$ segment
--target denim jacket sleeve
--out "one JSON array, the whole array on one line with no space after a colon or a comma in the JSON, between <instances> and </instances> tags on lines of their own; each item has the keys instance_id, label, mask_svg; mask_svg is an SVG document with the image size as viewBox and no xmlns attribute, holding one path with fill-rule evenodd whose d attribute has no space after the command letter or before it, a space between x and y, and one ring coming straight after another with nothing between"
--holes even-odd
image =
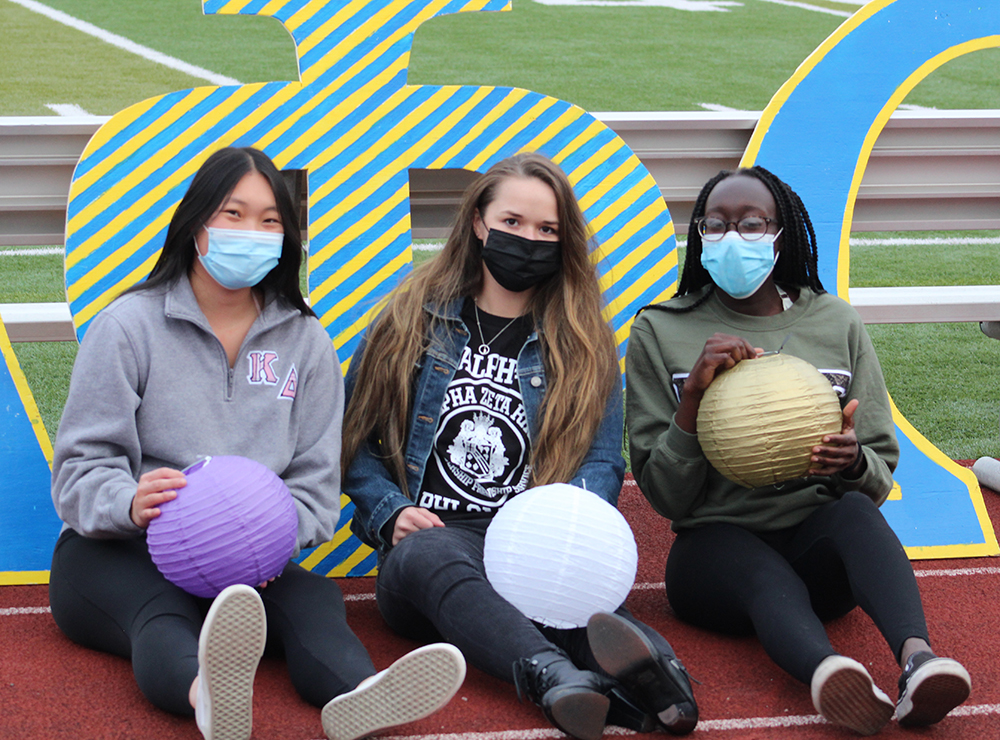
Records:
<instances>
[{"instance_id":1,"label":"denim jacket sleeve","mask_svg":"<svg viewBox=\"0 0 1000 740\"><path fill-rule=\"evenodd\" d=\"M603 499L616 506L623 483L625 464L622 454L623 440L623 401L620 381L609 397L603 418L589 450L580 467L569 483L586 489L597 494Z\"/></svg>"},{"instance_id":2,"label":"denim jacket sleeve","mask_svg":"<svg viewBox=\"0 0 1000 740\"><path fill-rule=\"evenodd\" d=\"M385 552L392 544L381 539L381 529L397 510L414 504L401 490L380 458L375 443L369 440L360 446L348 468L343 471L342 491L350 497L355 506L351 526L352 532L366 544L380 552ZM357 377L357 369L366 346L366 338L362 338L354 354L345 379L345 409L350 400Z\"/></svg>"}]
</instances>

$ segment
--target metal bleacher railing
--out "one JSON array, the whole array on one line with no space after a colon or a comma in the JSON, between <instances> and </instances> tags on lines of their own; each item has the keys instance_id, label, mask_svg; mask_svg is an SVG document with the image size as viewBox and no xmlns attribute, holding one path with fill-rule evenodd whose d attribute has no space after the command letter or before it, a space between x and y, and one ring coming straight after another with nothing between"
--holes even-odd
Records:
<instances>
[{"instance_id":1,"label":"metal bleacher railing","mask_svg":"<svg viewBox=\"0 0 1000 740\"><path fill-rule=\"evenodd\" d=\"M1000 110L974 111L897 111L883 130L872 153L857 198L852 226L855 231L967 230L1000 229ZM87 141L106 119L99 117L74 118L0 118L0 246L60 245L63 241L67 196L72 172ZM759 116L754 112L680 113L607 113L595 115L624 139L656 180L676 224L686 223L701 185L718 170L737 166ZM967 321L1000 321L1000 286L850 289L850 300L868 323ZM412 233L415 238L443 238L461 194L474 174L459 170L411 170ZM66 304L0 304L0 313L12 341L47 341L75 339ZM292 178L301 188L304 178Z\"/></svg>"}]
</instances>

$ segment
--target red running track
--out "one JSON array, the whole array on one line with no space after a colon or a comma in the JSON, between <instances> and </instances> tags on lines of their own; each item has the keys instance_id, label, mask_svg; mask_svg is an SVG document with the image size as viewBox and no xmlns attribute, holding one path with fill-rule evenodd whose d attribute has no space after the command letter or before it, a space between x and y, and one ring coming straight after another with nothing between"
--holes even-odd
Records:
<instances>
[{"instance_id":1,"label":"red running track","mask_svg":"<svg viewBox=\"0 0 1000 740\"><path fill-rule=\"evenodd\" d=\"M192 720L174 717L153 708L138 692L127 661L75 646L58 631L49 612L45 586L9 586L0 588L0 738L60 739L65 738L201 738ZM662 587L663 567L672 537L666 521L654 514L630 480L623 490L620 506L635 531L641 557L636 587L626 602L636 615L665 634L701 685L696 687L702 720L693 736L717 740L846 738L854 734L824 723L813 710L807 689L773 666L754 638L738 639L714 635L679 622L670 611ZM961 740L1000 739L1000 568L993 558L914 562L934 645L938 652L961 659L974 679L970 700L934 728L906 731L892 721L879 737ZM444 711L401 729L397 736L413 740L532 740L561 737L534 706L519 704L512 686L471 669L461 691ZM297 698L280 659L264 658L256 680L254 738L272 740L316 740L323 737L318 711ZM877 683L894 698L899 671L880 635L866 616L857 610L827 626L835 647L867 665ZM372 579L346 579L339 581L348 599L348 618L380 669L416 645L387 630L374 604ZM988 490L984 494L993 525L1000 531L1000 496ZM633 734L610 726L605 736Z\"/></svg>"}]
</instances>

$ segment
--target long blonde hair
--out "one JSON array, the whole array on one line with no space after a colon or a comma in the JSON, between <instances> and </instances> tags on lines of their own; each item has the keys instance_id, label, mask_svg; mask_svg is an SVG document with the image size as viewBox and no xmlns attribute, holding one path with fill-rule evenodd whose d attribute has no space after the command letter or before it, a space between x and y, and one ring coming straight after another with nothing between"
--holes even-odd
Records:
<instances>
[{"instance_id":1,"label":"long blonde hair","mask_svg":"<svg viewBox=\"0 0 1000 740\"><path fill-rule=\"evenodd\" d=\"M495 164L466 191L453 230L441 253L412 272L392 293L386 306L367 330L367 345L355 371L356 383L344 417L342 465L346 471L360 447L371 439L399 487L408 497L404 453L412 402L414 368L428 347L436 323L444 320L424 310L427 304L445 306L458 299L478 295L483 286L482 244L473 231L474 218L494 200L501 183L510 177L535 178L548 185L556 195L561 251L561 266L558 273L539 285L528 307L539 331L548 387L539 414L538 432L531 449L532 486L570 480L588 452L604 414L607 401L620 377L614 334L601 315L603 301L594 264L590 261L587 225L567 177L558 166L539 153L522 153Z\"/></svg>"}]
</instances>

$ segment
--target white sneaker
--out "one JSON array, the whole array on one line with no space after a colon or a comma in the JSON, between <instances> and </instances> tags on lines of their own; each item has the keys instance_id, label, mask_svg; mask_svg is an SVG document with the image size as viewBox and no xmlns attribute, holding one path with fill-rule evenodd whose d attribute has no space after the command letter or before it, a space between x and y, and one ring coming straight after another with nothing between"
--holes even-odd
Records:
<instances>
[{"instance_id":1,"label":"white sneaker","mask_svg":"<svg viewBox=\"0 0 1000 740\"><path fill-rule=\"evenodd\" d=\"M862 664L846 656L832 655L823 660L814 672L811 682L811 691L813 703L817 711L830 723L847 727L863 735L873 735L889 722L896 708L888 696L877 687Z\"/></svg>"},{"instance_id":2,"label":"white sneaker","mask_svg":"<svg viewBox=\"0 0 1000 740\"><path fill-rule=\"evenodd\" d=\"M257 590L245 585L233 585L222 591L216 598L207 615L199 636L199 678L195 711L197 726L206 740L249 740L252 728L252 707L253 685L256 669L263 652L266 639L266 622L263 604Z\"/></svg>"},{"instance_id":3,"label":"white sneaker","mask_svg":"<svg viewBox=\"0 0 1000 740\"><path fill-rule=\"evenodd\" d=\"M444 707L461 686L466 672L466 664L461 652L450 644L438 643L418 648L400 658L388 668L366 679L354 690L336 697L326 704L322 711L322 722L325 733L330 740L357 740L387 728L421 719Z\"/></svg>"}]
</instances>

